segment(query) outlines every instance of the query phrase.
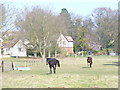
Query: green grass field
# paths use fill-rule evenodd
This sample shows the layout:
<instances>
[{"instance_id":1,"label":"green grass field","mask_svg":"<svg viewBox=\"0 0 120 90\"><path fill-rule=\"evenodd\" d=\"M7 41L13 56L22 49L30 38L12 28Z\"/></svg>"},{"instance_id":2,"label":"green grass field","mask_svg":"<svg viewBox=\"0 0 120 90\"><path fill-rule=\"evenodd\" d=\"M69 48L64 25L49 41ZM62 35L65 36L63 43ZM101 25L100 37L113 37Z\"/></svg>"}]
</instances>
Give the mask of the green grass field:
<instances>
[{"instance_id":1,"label":"green grass field","mask_svg":"<svg viewBox=\"0 0 120 90\"><path fill-rule=\"evenodd\" d=\"M93 66L92 68L88 68L86 61L86 57L79 57L75 58L71 57L60 59L61 68L57 67L57 71L56 74L49 75L45 74L49 72L49 69L47 65L43 62L39 63L40 64L31 65L31 70L29 71L20 71L14 70L16 71L11 71L3 72L2 75L2 87L5 88L118 88L118 57L104 56L94 56L93 59ZM19 59L8 59L14 61Z\"/></svg>"}]
</instances>

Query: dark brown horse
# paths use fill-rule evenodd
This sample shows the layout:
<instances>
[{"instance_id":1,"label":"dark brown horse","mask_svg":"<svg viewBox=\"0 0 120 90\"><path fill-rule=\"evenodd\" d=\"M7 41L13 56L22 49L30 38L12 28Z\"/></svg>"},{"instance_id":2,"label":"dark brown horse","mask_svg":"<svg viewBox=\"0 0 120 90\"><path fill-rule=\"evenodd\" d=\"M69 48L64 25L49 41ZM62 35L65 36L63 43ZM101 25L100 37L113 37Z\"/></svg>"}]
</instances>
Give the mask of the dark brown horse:
<instances>
[{"instance_id":1,"label":"dark brown horse","mask_svg":"<svg viewBox=\"0 0 120 90\"><path fill-rule=\"evenodd\" d=\"M93 64L92 59L92 57L88 57L87 59L87 63L91 64L90 65L90 69L92 66L92 62Z\"/></svg>"},{"instance_id":2,"label":"dark brown horse","mask_svg":"<svg viewBox=\"0 0 120 90\"><path fill-rule=\"evenodd\" d=\"M46 65L50 64L49 65L50 70L50 74L52 74L52 66L54 70L54 75L56 72L56 67L57 63L59 68L60 66L59 60L58 60L54 58L47 58L46 61Z\"/></svg>"}]
</instances>

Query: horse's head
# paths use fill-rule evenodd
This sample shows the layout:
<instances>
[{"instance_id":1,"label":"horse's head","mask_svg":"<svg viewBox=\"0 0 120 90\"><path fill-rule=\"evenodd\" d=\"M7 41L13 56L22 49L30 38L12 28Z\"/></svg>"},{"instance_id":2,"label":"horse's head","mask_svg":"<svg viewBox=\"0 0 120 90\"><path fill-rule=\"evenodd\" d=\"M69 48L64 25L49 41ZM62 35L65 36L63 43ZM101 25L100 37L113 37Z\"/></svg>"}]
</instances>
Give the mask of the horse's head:
<instances>
[{"instance_id":1,"label":"horse's head","mask_svg":"<svg viewBox=\"0 0 120 90\"><path fill-rule=\"evenodd\" d=\"M88 57L87 60L88 63L92 63L92 57Z\"/></svg>"}]
</instances>

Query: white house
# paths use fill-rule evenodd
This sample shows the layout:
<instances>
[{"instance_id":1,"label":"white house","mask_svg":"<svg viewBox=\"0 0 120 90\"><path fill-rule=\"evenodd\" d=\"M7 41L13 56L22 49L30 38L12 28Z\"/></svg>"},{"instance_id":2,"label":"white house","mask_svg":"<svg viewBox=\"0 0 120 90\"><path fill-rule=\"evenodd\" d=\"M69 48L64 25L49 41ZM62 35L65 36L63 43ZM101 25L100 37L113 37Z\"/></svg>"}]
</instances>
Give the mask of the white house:
<instances>
[{"instance_id":1,"label":"white house","mask_svg":"<svg viewBox=\"0 0 120 90\"><path fill-rule=\"evenodd\" d=\"M18 40L16 41L12 41L8 43L5 45L4 44L3 53L5 55L10 55L12 57L26 57L27 55L27 50L25 45L23 41L22 40Z\"/></svg>"},{"instance_id":2,"label":"white house","mask_svg":"<svg viewBox=\"0 0 120 90\"><path fill-rule=\"evenodd\" d=\"M3 46L3 40L4 39L0 38L0 58L2 58L2 54Z\"/></svg>"},{"instance_id":3,"label":"white house","mask_svg":"<svg viewBox=\"0 0 120 90\"><path fill-rule=\"evenodd\" d=\"M71 36L65 36L62 34L61 34L57 41L58 46L65 50L66 51L68 52L66 53L73 54L74 53L73 48L73 40Z\"/></svg>"}]
</instances>

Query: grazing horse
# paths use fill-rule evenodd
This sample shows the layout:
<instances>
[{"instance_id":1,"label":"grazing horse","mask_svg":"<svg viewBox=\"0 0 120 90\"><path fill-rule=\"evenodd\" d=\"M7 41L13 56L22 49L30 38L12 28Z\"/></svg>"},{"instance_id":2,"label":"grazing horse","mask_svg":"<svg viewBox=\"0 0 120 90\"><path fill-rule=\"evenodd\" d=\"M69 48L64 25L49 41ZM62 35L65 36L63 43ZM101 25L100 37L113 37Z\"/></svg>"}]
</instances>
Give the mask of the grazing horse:
<instances>
[{"instance_id":1,"label":"grazing horse","mask_svg":"<svg viewBox=\"0 0 120 90\"><path fill-rule=\"evenodd\" d=\"M60 66L59 60L58 60L54 58L47 58L46 61L46 65L50 64L49 65L50 70L50 74L52 74L52 66L54 70L54 75L56 72L55 73L57 63L59 68Z\"/></svg>"},{"instance_id":2,"label":"grazing horse","mask_svg":"<svg viewBox=\"0 0 120 90\"><path fill-rule=\"evenodd\" d=\"M90 69L92 66L92 57L88 57L87 59L87 63L90 63Z\"/></svg>"}]
</instances>

